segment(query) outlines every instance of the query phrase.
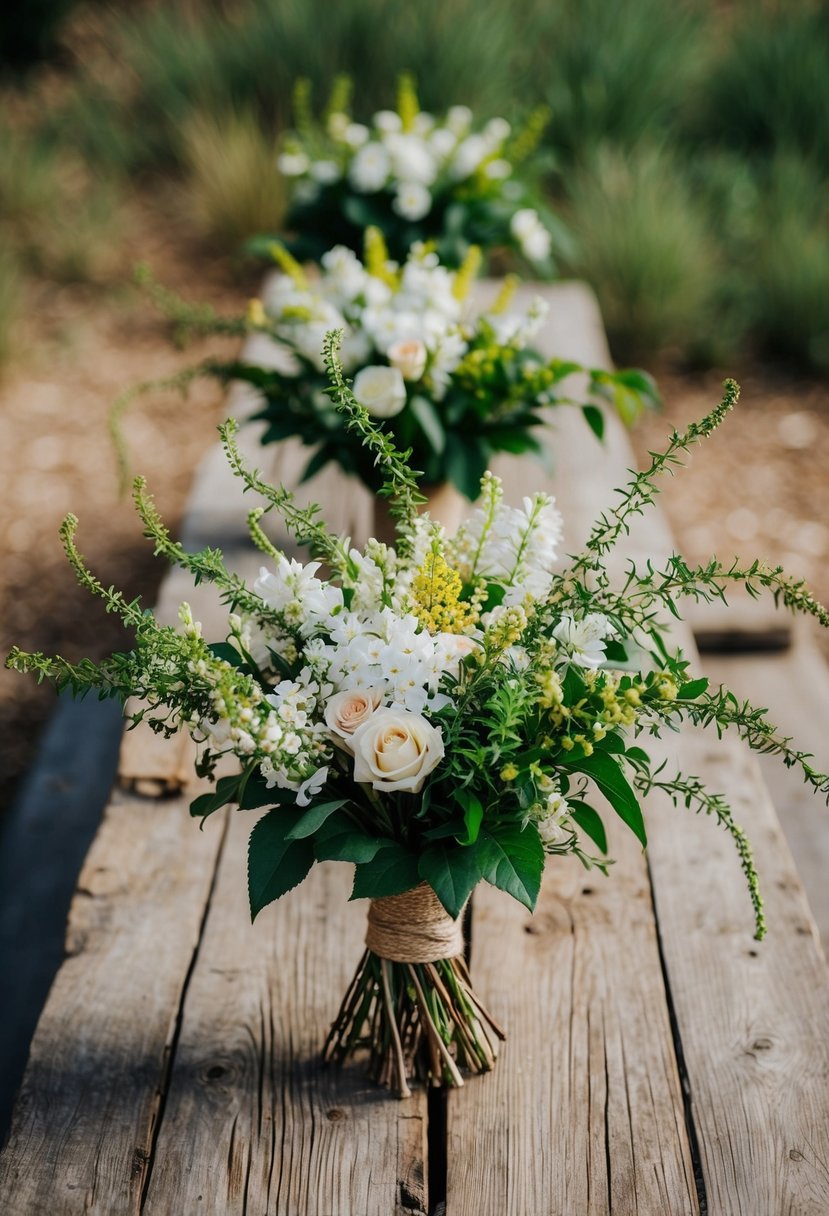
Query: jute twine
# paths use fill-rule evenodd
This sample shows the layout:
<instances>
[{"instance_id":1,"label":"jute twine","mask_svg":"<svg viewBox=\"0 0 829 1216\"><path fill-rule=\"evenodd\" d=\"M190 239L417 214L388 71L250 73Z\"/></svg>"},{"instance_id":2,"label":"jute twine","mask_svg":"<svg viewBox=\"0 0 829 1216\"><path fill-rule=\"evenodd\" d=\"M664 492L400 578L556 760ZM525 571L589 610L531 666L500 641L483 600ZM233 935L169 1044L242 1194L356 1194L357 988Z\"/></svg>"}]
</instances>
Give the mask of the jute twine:
<instances>
[{"instance_id":1,"label":"jute twine","mask_svg":"<svg viewBox=\"0 0 829 1216\"><path fill-rule=\"evenodd\" d=\"M405 893L372 900L369 907L366 944L373 953L386 960L410 963L428 963L459 956L463 953L462 915L455 921L447 914L429 885L424 883Z\"/></svg>"}]
</instances>

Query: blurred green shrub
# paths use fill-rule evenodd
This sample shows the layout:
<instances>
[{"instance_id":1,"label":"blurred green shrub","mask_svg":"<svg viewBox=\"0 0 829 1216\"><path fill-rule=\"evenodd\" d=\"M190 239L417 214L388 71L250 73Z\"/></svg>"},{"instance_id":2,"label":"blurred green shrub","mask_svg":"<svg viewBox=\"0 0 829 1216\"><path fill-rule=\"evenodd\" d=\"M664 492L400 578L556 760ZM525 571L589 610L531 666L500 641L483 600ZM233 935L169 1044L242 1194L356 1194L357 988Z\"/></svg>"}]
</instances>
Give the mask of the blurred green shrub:
<instances>
[{"instance_id":1,"label":"blurred green shrub","mask_svg":"<svg viewBox=\"0 0 829 1216\"><path fill-rule=\"evenodd\" d=\"M754 156L795 150L814 161L825 172L829 172L829 5L818 0L743 1L730 16L730 27L718 40L718 49L699 95L689 133L700 143L726 146Z\"/></svg>"},{"instance_id":2,"label":"blurred green shrub","mask_svg":"<svg viewBox=\"0 0 829 1216\"><path fill-rule=\"evenodd\" d=\"M569 222L580 247L572 268L592 285L599 299L613 353L623 361L667 349L689 354L704 332L716 324L711 309L719 267L703 214L678 163L665 151L642 146L630 154L604 148L571 178Z\"/></svg>"},{"instance_id":3,"label":"blurred green shrub","mask_svg":"<svg viewBox=\"0 0 829 1216\"><path fill-rule=\"evenodd\" d=\"M260 121L250 112L229 111L223 115L194 114L185 121L182 131L182 155L187 169L187 194L198 227L205 236L227 251L239 250L248 238L258 233L279 230L285 207L283 181L277 169L274 141L267 136Z\"/></svg>"},{"instance_id":4,"label":"blurred green shrub","mask_svg":"<svg viewBox=\"0 0 829 1216\"><path fill-rule=\"evenodd\" d=\"M703 25L701 0L681 0L668 4L663 0L523 0L523 14L516 31L516 52L524 80L531 82L532 93L548 103L554 115L547 134L552 146L568 163L580 163L602 144L612 144L629 150L644 140L654 142L673 129L687 103L688 95L702 68L704 39L711 34Z\"/></svg>"},{"instance_id":5,"label":"blurred green shrub","mask_svg":"<svg viewBox=\"0 0 829 1216\"><path fill-rule=\"evenodd\" d=\"M21 278L17 261L13 251L5 241L0 241L0 368L8 361L13 349L13 333L20 309Z\"/></svg>"}]
</instances>

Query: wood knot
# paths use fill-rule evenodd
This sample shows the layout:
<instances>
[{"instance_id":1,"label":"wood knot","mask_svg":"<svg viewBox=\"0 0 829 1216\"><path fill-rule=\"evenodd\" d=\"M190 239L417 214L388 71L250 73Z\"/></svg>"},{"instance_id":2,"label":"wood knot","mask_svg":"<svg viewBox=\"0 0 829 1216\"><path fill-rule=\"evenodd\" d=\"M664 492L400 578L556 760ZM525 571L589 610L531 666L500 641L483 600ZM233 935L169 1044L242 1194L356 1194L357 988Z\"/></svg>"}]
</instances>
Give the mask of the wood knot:
<instances>
[{"instance_id":1,"label":"wood knot","mask_svg":"<svg viewBox=\"0 0 829 1216\"><path fill-rule=\"evenodd\" d=\"M789 1150L789 1158L793 1161L800 1161L805 1159L802 1153L796 1149L793 1148Z\"/></svg>"},{"instance_id":2,"label":"wood knot","mask_svg":"<svg viewBox=\"0 0 829 1216\"><path fill-rule=\"evenodd\" d=\"M344 1120L348 1118L347 1112L340 1108L335 1107L330 1109L326 1112L326 1116L329 1121L335 1122Z\"/></svg>"},{"instance_id":3,"label":"wood knot","mask_svg":"<svg viewBox=\"0 0 829 1216\"><path fill-rule=\"evenodd\" d=\"M226 1067L222 1065L216 1064L207 1069L205 1075L208 1080L217 1080L224 1076L227 1071Z\"/></svg>"}]
</instances>

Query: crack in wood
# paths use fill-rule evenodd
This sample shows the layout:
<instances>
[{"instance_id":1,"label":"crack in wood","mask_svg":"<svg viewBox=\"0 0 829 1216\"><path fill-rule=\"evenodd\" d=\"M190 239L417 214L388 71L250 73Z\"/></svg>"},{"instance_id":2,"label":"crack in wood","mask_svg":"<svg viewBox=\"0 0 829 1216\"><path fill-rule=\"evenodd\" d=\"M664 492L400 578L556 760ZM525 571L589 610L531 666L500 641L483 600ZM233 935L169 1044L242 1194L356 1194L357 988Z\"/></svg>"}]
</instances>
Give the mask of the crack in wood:
<instances>
[{"instance_id":1,"label":"crack in wood","mask_svg":"<svg viewBox=\"0 0 829 1216\"><path fill-rule=\"evenodd\" d=\"M150 1136L150 1146L146 1156L146 1171L141 1190L139 1213L144 1211L151 1183L156 1150L163 1121L175 1057L182 1027L185 1003L190 982L196 967L215 890L228 832L229 821L226 814L222 830L222 835L217 851L209 888L192 953L179 996L173 1030L165 1056L156 1102L156 1108Z\"/></svg>"}]
</instances>

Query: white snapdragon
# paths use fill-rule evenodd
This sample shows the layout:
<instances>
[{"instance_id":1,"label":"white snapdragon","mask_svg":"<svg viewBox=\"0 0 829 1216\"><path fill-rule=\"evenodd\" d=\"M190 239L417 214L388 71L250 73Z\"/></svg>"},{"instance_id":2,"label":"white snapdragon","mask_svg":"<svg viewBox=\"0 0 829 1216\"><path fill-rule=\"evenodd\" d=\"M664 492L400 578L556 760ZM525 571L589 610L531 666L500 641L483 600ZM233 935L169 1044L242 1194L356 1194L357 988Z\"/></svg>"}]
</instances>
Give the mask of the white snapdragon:
<instances>
[{"instance_id":1,"label":"white snapdragon","mask_svg":"<svg viewBox=\"0 0 829 1216\"><path fill-rule=\"evenodd\" d=\"M592 613L578 620L569 614L563 616L553 631L553 637L565 655L576 665L588 669L597 669L605 660L605 639L614 635L613 627L604 614Z\"/></svg>"},{"instance_id":2,"label":"white snapdragon","mask_svg":"<svg viewBox=\"0 0 829 1216\"><path fill-rule=\"evenodd\" d=\"M267 607L282 615L288 625L297 628L303 633L310 633L315 629L328 624L343 609L343 596L340 588L315 577L321 563L313 562L305 565L281 555L275 573L261 566L259 577L254 584L254 590Z\"/></svg>"},{"instance_id":3,"label":"white snapdragon","mask_svg":"<svg viewBox=\"0 0 829 1216\"><path fill-rule=\"evenodd\" d=\"M543 810L542 817L538 823L538 831L543 843L549 846L560 846L566 844L573 835L570 817L571 810L567 801L557 790L549 795Z\"/></svg>"},{"instance_id":4,"label":"white snapdragon","mask_svg":"<svg viewBox=\"0 0 829 1216\"><path fill-rule=\"evenodd\" d=\"M376 129L385 134L394 134L402 131L402 120L399 114L394 111L388 110L383 110L376 113L373 118L373 123Z\"/></svg>"},{"instance_id":5,"label":"white snapdragon","mask_svg":"<svg viewBox=\"0 0 829 1216\"><path fill-rule=\"evenodd\" d=\"M357 149L363 146L369 140L370 134L369 129L364 125L359 123L351 122L346 127L343 133L343 139L352 149Z\"/></svg>"}]
</instances>

